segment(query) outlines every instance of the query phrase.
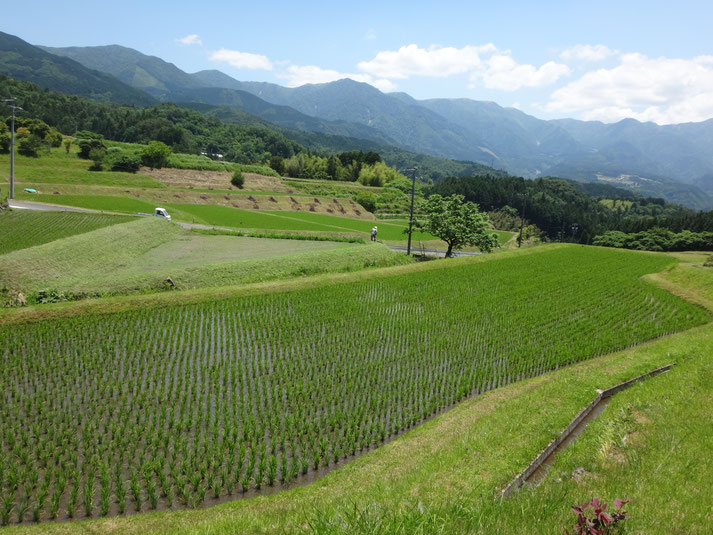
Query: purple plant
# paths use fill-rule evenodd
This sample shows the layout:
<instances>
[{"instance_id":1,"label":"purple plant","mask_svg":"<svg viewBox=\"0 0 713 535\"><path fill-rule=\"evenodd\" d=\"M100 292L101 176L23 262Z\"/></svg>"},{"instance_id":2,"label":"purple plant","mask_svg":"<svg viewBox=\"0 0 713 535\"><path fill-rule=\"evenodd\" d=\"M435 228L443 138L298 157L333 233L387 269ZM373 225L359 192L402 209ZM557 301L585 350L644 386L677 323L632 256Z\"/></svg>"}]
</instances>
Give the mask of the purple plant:
<instances>
[{"instance_id":1,"label":"purple plant","mask_svg":"<svg viewBox=\"0 0 713 535\"><path fill-rule=\"evenodd\" d=\"M623 508L624 505L631 502L633 500L627 500L615 499L613 504L616 510L612 512L606 512L607 504L599 501L596 497L591 501L581 505L572 507L573 512L577 515L577 523L574 527L573 533L577 535L611 535L619 532L621 526L620 522L629 518ZM587 509L592 508L591 516Z\"/></svg>"}]
</instances>

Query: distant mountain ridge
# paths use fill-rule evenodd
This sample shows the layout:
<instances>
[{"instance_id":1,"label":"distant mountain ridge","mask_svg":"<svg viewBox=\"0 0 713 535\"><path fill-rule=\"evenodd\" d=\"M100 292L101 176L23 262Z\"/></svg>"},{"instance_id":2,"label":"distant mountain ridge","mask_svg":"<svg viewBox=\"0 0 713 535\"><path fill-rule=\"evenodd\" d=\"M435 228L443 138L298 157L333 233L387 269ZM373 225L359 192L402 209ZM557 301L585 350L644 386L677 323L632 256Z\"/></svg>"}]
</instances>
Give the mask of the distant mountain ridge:
<instances>
[{"instance_id":1,"label":"distant mountain ridge","mask_svg":"<svg viewBox=\"0 0 713 535\"><path fill-rule=\"evenodd\" d=\"M52 54L30 44L15 36L0 31L0 73L37 84L57 91L89 97L101 101L108 101L143 106L155 104L156 100L147 94L131 86L100 70L93 70L74 60Z\"/></svg>"},{"instance_id":2,"label":"distant mountain ridge","mask_svg":"<svg viewBox=\"0 0 713 535\"><path fill-rule=\"evenodd\" d=\"M162 60L127 48L112 45L105 47L42 48L46 52L74 59L88 67L110 73L125 83L141 89L162 100L230 107L241 109L286 128L346 136L395 145L403 149L451 159L475 161L527 177L553 176L617 184L649 196L660 196L700 209L713 208L713 120L692 124L661 126L629 119L612 124L569 119L545 121L511 108L503 108L495 103L461 99L439 99L417 100L404 93L385 94L370 85L346 79L324 84L312 84L291 88L263 82L242 82L214 69L189 74Z\"/></svg>"}]
</instances>

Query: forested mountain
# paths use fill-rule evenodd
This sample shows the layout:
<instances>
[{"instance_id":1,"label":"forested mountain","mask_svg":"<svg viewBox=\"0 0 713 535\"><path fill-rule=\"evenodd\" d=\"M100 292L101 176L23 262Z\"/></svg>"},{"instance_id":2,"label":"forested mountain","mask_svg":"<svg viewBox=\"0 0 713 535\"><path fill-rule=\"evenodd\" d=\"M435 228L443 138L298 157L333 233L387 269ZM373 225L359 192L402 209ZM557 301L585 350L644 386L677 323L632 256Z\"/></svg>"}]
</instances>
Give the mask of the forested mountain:
<instances>
[{"instance_id":1,"label":"forested mountain","mask_svg":"<svg viewBox=\"0 0 713 535\"><path fill-rule=\"evenodd\" d=\"M145 55L133 49L117 45L55 48L42 46L38 48L61 57L70 58L90 68L111 74L123 82L132 86L143 90L160 100L170 96L173 91L195 89L205 85L173 64L166 62L158 57Z\"/></svg>"},{"instance_id":2,"label":"forested mountain","mask_svg":"<svg viewBox=\"0 0 713 535\"><path fill-rule=\"evenodd\" d=\"M294 130L277 126L261 118L239 109L201 104L179 106L169 103L144 109L108 103L100 103L86 98L45 90L36 85L0 75L0 98L15 97L23 110L17 116L39 118L69 136L80 130L93 131L113 140L131 142L163 141L179 152L212 152L224 154L229 160L241 163L263 163L272 156L290 157L297 153L313 151L327 156L355 150L378 152L387 164L403 170L417 165L419 177L424 180L440 179L446 176L464 176L483 173L499 173L491 168L470 162L458 162L410 152L395 147L348 137ZM0 103L0 116L10 114L6 104Z\"/></svg>"},{"instance_id":3,"label":"forested mountain","mask_svg":"<svg viewBox=\"0 0 713 535\"><path fill-rule=\"evenodd\" d=\"M100 101L107 101L144 106L156 103L155 99L143 92L123 83L111 75L91 69L75 61L48 53L14 36L0 32L0 73L35 83L43 87L62 92L85 96Z\"/></svg>"},{"instance_id":4,"label":"forested mountain","mask_svg":"<svg viewBox=\"0 0 713 535\"><path fill-rule=\"evenodd\" d=\"M189 74L160 59L118 46L98 47L44 48L53 53L73 58L89 67L103 70L136 87L144 89L160 99L230 107L243 110L286 128L307 132L317 132L367 140L440 157L478 162L526 177L556 176L615 184L646 195L661 196L700 209L713 207L713 120L694 124L662 126L628 119L614 124L568 120L544 121L514 109L468 99L433 99L420 101L402 93L384 94L370 85L347 80L289 88L263 82L241 82L219 71L211 70ZM251 99L246 93L251 94L261 100Z\"/></svg>"}]
</instances>

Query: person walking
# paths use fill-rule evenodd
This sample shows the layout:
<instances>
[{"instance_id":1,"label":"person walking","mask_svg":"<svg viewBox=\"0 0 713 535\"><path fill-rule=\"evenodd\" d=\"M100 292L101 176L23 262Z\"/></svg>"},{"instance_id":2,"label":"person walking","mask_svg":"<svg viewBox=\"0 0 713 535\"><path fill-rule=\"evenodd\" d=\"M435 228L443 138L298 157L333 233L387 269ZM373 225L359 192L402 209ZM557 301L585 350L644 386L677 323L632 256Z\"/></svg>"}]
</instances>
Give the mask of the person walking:
<instances>
[{"instance_id":1,"label":"person walking","mask_svg":"<svg viewBox=\"0 0 713 535\"><path fill-rule=\"evenodd\" d=\"M378 227L376 226L374 226L371 231L371 241L377 241L377 237Z\"/></svg>"}]
</instances>

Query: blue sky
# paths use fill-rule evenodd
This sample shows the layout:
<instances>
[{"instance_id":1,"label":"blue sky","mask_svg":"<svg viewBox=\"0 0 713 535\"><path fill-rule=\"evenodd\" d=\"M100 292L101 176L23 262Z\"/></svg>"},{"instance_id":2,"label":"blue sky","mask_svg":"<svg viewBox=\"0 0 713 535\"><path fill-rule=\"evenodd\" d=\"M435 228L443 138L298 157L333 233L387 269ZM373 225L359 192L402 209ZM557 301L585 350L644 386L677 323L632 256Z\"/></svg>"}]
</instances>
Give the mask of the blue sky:
<instances>
[{"instance_id":1,"label":"blue sky","mask_svg":"<svg viewBox=\"0 0 713 535\"><path fill-rule=\"evenodd\" d=\"M31 16L24 9L4 10L0 29L36 44L56 46L120 44L169 61L188 72L216 68L240 80L266 81L292 86L349 77L369 83L385 91L404 91L419 99L464 97L512 106L541 118L570 117L611 121L632 117L662 124L704 120L713 117L713 1L691 1L507 2L386 2L366 1L345 5L335 2L146 2L128 1L112 3L79 1L65 2L34 2Z\"/></svg>"}]
</instances>

